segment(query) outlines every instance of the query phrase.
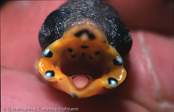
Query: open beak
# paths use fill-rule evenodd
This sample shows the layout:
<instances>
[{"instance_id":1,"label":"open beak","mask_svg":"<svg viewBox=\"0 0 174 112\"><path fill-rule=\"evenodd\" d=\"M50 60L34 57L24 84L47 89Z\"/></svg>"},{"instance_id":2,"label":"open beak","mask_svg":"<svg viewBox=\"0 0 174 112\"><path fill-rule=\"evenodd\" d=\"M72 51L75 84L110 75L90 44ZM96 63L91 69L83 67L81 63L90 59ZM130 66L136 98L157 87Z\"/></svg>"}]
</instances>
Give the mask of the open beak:
<instances>
[{"instance_id":1,"label":"open beak","mask_svg":"<svg viewBox=\"0 0 174 112\"><path fill-rule=\"evenodd\" d=\"M107 39L98 29L87 24L77 26L73 26L72 28L65 32L61 39L57 40L50 45L44 50L42 58L38 61L38 70L46 80L50 82L54 82L54 87L67 93L74 97L82 98L104 93L108 89L112 89L116 87L123 82L126 77L126 72L123 66L123 61L121 57L117 51L113 47L109 45Z\"/></svg>"}]
</instances>

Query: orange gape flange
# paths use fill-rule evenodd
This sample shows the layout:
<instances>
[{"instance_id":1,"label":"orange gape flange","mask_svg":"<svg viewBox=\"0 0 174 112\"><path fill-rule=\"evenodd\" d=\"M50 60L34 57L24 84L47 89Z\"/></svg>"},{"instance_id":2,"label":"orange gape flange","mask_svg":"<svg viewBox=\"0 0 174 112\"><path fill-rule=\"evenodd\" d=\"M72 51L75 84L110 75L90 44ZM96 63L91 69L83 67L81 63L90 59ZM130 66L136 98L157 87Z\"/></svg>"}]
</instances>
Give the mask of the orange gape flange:
<instances>
[{"instance_id":1,"label":"orange gape flange","mask_svg":"<svg viewBox=\"0 0 174 112\"><path fill-rule=\"evenodd\" d=\"M73 26L72 28L65 32L61 39L55 41L46 48L43 53L42 57L39 61L37 66L39 71L42 75L47 81L54 82L54 87L69 94L74 97L81 98L82 98L104 93L108 89L112 89L116 87L124 81L126 77L126 72L123 66L123 61L121 57L118 52L114 48L109 45L107 40L105 36L96 28L92 26L87 24L82 24L84 25ZM79 74L72 74L72 76L67 76L66 71L62 72L63 66L63 64L66 68L66 63L74 63L72 67L76 66L80 66L79 65L75 63L83 62L81 61L85 62L83 64L87 63L89 65L93 66L93 65L101 67L102 71L101 75L97 78L91 78L94 77L90 74L84 74L84 75L88 77L88 84L84 87L80 89L76 87L73 80L73 76L78 76ZM68 68L70 69L65 69L71 71L71 67ZM77 71L81 69L75 69ZM83 74L80 74L81 75L83 76Z\"/></svg>"}]
</instances>

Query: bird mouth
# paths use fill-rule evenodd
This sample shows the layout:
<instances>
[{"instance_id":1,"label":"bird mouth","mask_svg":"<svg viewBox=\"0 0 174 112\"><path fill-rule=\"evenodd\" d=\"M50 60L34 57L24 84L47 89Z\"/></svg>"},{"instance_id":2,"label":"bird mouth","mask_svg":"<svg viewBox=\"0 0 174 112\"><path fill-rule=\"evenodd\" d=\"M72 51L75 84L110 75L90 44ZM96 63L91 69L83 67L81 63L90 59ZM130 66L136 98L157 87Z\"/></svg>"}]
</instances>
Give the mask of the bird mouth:
<instances>
[{"instance_id":1,"label":"bird mouth","mask_svg":"<svg viewBox=\"0 0 174 112\"><path fill-rule=\"evenodd\" d=\"M51 82L54 82L55 88L63 91L71 95L71 96L86 97L102 93L106 90L102 88L110 89L114 88L118 85L125 79L126 75L125 69L122 64L122 58L114 48L109 45L106 38L98 29L93 27L89 25L82 25L80 26L75 26L64 34L61 39L57 40L50 45L44 50L43 55L38 64L38 69L45 79Z\"/></svg>"},{"instance_id":2,"label":"bird mouth","mask_svg":"<svg viewBox=\"0 0 174 112\"><path fill-rule=\"evenodd\" d=\"M90 59L90 58L89 56L90 61L85 59L85 53L80 59L76 61L72 61L68 60L68 59L61 63L60 68L62 72L68 76L73 77L75 75L81 75L88 76L88 78L91 78L96 79L100 77L104 74L106 74L106 68L107 68L103 60L102 62L102 59L99 59L95 62L90 62L94 60L95 59Z\"/></svg>"},{"instance_id":3,"label":"bird mouth","mask_svg":"<svg viewBox=\"0 0 174 112\"><path fill-rule=\"evenodd\" d=\"M74 53L69 53L67 52L68 55L64 55L63 59L61 59L60 66L60 68L61 72L67 76L68 76L72 83L76 88L77 89L81 90L85 88L89 85L95 80L101 77L105 74L109 73L109 69L106 65L102 55L98 51L97 55L95 55L91 56L90 47L89 47L87 51L83 50L83 48L81 52L76 52L73 58L72 55ZM74 48L73 51L75 50Z\"/></svg>"},{"instance_id":4,"label":"bird mouth","mask_svg":"<svg viewBox=\"0 0 174 112\"><path fill-rule=\"evenodd\" d=\"M62 40L64 44L63 52L61 52L61 54L59 62L57 65L57 66L61 71L64 74L69 78L72 84L76 89L81 90L85 89L89 85L95 80L101 77L109 72L109 68L106 65L105 61L106 61L103 54L105 54L105 53L104 49L110 46L102 41L107 41L106 38L101 38L104 40L97 39L97 36L88 29L84 28L83 28L78 31L74 33L74 37L68 38L71 36L67 35L63 36L62 39Z\"/></svg>"}]
</instances>

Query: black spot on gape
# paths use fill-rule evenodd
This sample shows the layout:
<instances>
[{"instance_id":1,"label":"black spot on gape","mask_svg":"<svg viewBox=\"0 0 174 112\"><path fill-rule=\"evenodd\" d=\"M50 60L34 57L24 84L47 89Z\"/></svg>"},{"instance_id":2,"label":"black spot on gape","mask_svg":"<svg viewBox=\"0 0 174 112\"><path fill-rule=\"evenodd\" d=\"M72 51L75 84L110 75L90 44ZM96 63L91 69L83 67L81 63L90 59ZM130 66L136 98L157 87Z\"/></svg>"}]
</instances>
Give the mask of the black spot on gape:
<instances>
[{"instance_id":1,"label":"black spot on gape","mask_svg":"<svg viewBox=\"0 0 174 112\"><path fill-rule=\"evenodd\" d=\"M68 51L70 52L74 51L70 48L68 48Z\"/></svg>"},{"instance_id":2,"label":"black spot on gape","mask_svg":"<svg viewBox=\"0 0 174 112\"><path fill-rule=\"evenodd\" d=\"M122 65L123 64L123 60L120 58L117 58L113 59L113 64L116 65Z\"/></svg>"},{"instance_id":3,"label":"black spot on gape","mask_svg":"<svg viewBox=\"0 0 174 112\"><path fill-rule=\"evenodd\" d=\"M89 30L85 29L83 30L82 30L76 33L75 34L76 37L80 37L82 34L86 33L88 35L89 39L93 40L94 39L95 39L94 33L93 35Z\"/></svg>"},{"instance_id":4,"label":"black spot on gape","mask_svg":"<svg viewBox=\"0 0 174 112\"><path fill-rule=\"evenodd\" d=\"M109 85L112 85L116 83L117 85L118 83L119 82L115 79L111 77L107 79L109 80L108 81Z\"/></svg>"},{"instance_id":5,"label":"black spot on gape","mask_svg":"<svg viewBox=\"0 0 174 112\"><path fill-rule=\"evenodd\" d=\"M88 46L81 46L82 49L90 48Z\"/></svg>"},{"instance_id":6,"label":"black spot on gape","mask_svg":"<svg viewBox=\"0 0 174 112\"><path fill-rule=\"evenodd\" d=\"M77 56L75 55L71 55L72 58L75 58Z\"/></svg>"},{"instance_id":7,"label":"black spot on gape","mask_svg":"<svg viewBox=\"0 0 174 112\"><path fill-rule=\"evenodd\" d=\"M54 55L53 54L50 50L46 50L43 52L43 56L49 58L50 58Z\"/></svg>"},{"instance_id":8,"label":"black spot on gape","mask_svg":"<svg viewBox=\"0 0 174 112\"><path fill-rule=\"evenodd\" d=\"M96 52L95 53L96 56L100 54L100 52L98 51Z\"/></svg>"},{"instance_id":9,"label":"black spot on gape","mask_svg":"<svg viewBox=\"0 0 174 112\"><path fill-rule=\"evenodd\" d=\"M45 76L50 77L54 77L55 73L53 70L49 70L45 72Z\"/></svg>"}]
</instances>

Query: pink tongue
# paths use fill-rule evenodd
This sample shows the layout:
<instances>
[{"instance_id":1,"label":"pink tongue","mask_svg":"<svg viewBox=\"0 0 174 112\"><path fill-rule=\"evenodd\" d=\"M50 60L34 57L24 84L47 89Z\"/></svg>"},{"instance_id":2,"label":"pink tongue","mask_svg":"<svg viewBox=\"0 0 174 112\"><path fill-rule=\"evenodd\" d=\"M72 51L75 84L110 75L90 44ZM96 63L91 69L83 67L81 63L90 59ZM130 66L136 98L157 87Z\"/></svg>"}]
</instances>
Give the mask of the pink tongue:
<instances>
[{"instance_id":1,"label":"pink tongue","mask_svg":"<svg viewBox=\"0 0 174 112\"><path fill-rule=\"evenodd\" d=\"M80 89L85 87L88 83L89 79L85 76L76 76L72 79L75 86Z\"/></svg>"}]
</instances>

